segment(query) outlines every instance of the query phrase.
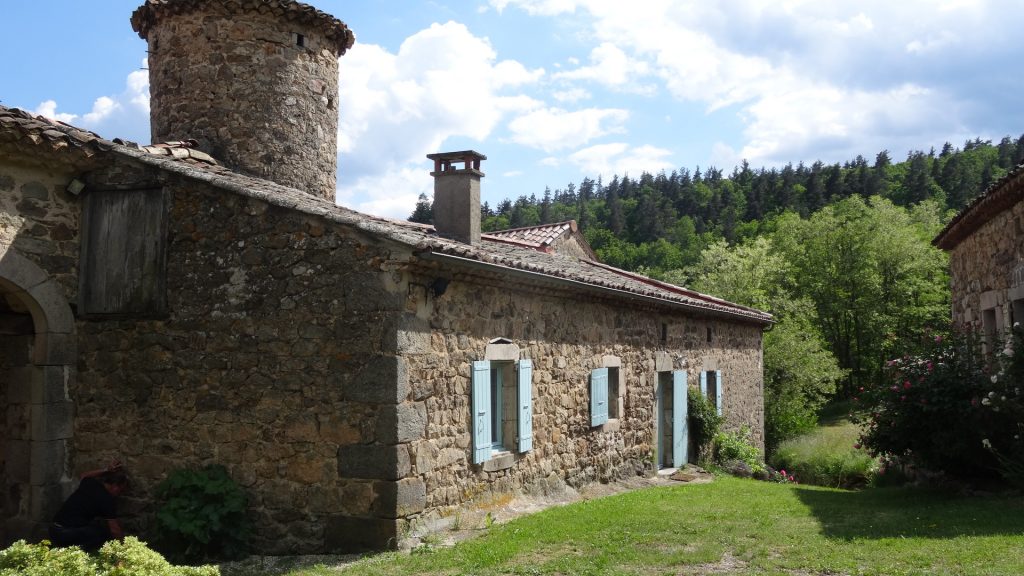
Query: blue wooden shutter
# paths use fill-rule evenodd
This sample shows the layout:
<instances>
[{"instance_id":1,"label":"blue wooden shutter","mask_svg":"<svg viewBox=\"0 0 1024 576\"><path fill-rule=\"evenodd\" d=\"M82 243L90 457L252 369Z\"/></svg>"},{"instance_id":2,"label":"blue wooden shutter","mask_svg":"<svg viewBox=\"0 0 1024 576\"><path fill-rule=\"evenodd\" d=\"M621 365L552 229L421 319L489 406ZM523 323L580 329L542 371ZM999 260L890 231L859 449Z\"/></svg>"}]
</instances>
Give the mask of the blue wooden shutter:
<instances>
[{"instance_id":1,"label":"blue wooden shutter","mask_svg":"<svg viewBox=\"0 0 1024 576\"><path fill-rule=\"evenodd\" d=\"M722 415L722 409L723 387L722 374L720 370L715 371L716 392L716 399L715 399L717 411L718 415Z\"/></svg>"},{"instance_id":2,"label":"blue wooden shutter","mask_svg":"<svg viewBox=\"0 0 1024 576\"><path fill-rule=\"evenodd\" d=\"M518 405L519 409L518 420L518 431L519 435L518 452L525 452L532 449L532 360L524 359L518 362Z\"/></svg>"},{"instance_id":3,"label":"blue wooden shutter","mask_svg":"<svg viewBox=\"0 0 1024 576\"><path fill-rule=\"evenodd\" d=\"M490 361L473 361L472 366L472 412L473 424L473 462L478 464L486 461L490 458L492 438L491 432L490 403L491 384L490 373Z\"/></svg>"},{"instance_id":4,"label":"blue wooden shutter","mask_svg":"<svg viewBox=\"0 0 1024 576\"><path fill-rule=\"evenodd\" d=\"M700 381L699 385L701 394L706 398L708 393L707 388L707 371L700 371Z\"/></svg>"},{"instance_id":5,"label":"blue wooden shutter","mask_svg":"<svg viewBox=\"0 0 1024 576\"><path fill-rule=\"evenodd\" d=\"M606 368L599 368L592 371L591 376L590 390L591 400L591 426L598 426L608 422L608 386L609 370Z\"/></svg>"},{"instance_id":6,"label":"blue wooden shutter","mask_svg":"<svg viewBox=\"0 0 1024 576\"><path fill-rule=\"evenodd\" d=\"M677 468L685 465L688 460L688 434L687 375L686 371L673 371L673 466Z\"/></svg>"}]
</instances>

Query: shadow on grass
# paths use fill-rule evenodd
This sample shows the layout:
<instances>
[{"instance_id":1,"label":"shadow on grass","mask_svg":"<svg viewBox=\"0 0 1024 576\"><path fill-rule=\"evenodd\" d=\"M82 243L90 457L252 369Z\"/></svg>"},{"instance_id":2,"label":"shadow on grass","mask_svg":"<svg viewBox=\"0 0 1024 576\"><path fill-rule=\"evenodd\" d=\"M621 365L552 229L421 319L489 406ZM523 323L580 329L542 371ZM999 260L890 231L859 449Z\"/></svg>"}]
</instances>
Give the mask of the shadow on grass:
<instances>
[{"instance_id":1,"label":"shadow on grass","mask_svg":"<svg viewBox=\"0 0 1024 576\"><path fill-rule=\"evenodd\" d=\"M1024 535L1024 498L1000 496L963 496L935 490L904 488L875 488L852 492L818 490L810 488L795 488L794 493L809 509L821 526L822 533L828 537L846 540L908 537L946 539L962 536Z\"/></svg>"}]
</instances>

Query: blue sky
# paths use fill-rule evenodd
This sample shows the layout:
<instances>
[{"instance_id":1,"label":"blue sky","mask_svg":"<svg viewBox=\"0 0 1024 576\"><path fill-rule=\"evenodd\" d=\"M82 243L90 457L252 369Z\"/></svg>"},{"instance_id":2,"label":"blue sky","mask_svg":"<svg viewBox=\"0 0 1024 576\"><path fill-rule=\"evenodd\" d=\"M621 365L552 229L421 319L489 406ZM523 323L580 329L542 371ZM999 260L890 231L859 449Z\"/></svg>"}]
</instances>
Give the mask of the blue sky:
<instances>
[{"instance_id":1,"label":"blue sky","mask_svg":"<svg viewBox=\"0 0 1024 576\"><path fill-rule=\"evenodd\" d=\"M788 162L841 161L887 149L896 161L909 151L977 137L993 139L1024 133L1024 75L1019 72L1024 50L1024 3L1019 0L869 0L850 1L554 0L314 0L311 4L345 21L356 32L356 45L341 59L338 203L366 212L395 218L409 215L420 192L432 192L427 153L471 148L485 154L483 196L490 203L558 188L582 178L713 165L729 171L745 157L753 166L779 166ZM0 87L0 103L56 118L103 134L148 143L148 80L144 67L145 43L130 29L129 16L142 0L19 0L4 3L4 34L0 35L0 53L6 64Z\"/></svg>"}]
</instances>

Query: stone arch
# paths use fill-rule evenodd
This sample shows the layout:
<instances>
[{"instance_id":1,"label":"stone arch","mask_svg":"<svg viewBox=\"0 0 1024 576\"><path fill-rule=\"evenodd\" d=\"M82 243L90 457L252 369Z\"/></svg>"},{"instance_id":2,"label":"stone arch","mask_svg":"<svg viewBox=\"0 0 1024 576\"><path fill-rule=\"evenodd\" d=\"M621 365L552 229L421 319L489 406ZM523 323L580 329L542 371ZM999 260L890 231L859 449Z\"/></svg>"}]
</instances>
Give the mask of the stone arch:
<instances>
[{"instance_id":1,"label":"stone arch","mask_svg":"<svg viewBox=\"0 0 1024 576\"><path fill-rule=\"evenodd\" d=\"M20 538L35 539L46 537L46 526L71 486L68 458L73 430L73 412L68 390L73 378L77 355L74 316L60 286L41 268L9 247L0 245L0 374L2 407L9 416L0 429L3 492L0 496L2 538L5 543Z\"/></svg>"}]
</instances>

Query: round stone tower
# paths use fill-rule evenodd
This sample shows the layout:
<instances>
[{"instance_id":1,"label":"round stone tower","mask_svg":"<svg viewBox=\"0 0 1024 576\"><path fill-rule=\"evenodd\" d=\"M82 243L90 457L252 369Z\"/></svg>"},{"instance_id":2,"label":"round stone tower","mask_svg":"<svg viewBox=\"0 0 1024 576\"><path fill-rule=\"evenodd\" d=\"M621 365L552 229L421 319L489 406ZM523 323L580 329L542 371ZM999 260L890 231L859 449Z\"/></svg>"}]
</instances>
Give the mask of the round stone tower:
<instances>
[{"instance_id":1,"label":"round stone tower","mask_svg":"<svg viewBox=\"0 0 1024 576\"><path fill-rule=\"evenodd\" d=\"M148 0L131 15L132 27L148 43L150 80L151 134L154 142L197 140L201 149L232 169L290 186L333 201L335 196L337 161L338 88L338 59L354 43L354 35L343 22L308 5L292 0Z\"/></svg>"}]
</instances>

